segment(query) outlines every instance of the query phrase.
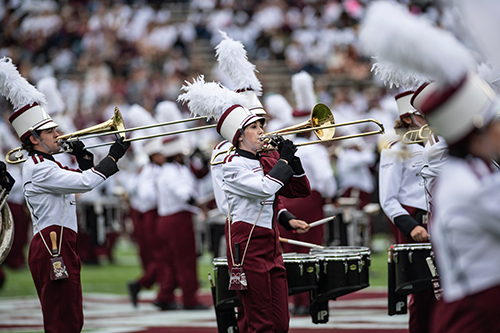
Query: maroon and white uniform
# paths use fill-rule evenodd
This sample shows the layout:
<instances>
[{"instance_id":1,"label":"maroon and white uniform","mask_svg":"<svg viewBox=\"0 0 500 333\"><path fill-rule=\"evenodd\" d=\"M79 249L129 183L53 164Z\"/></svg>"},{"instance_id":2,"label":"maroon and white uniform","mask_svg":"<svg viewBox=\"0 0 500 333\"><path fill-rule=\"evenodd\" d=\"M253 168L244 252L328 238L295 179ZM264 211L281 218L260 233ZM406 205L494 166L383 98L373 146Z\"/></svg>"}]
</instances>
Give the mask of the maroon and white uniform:
<instances>
[{"instance_id":1,"label":"maroon and white uniform","mask_svg":"<svg viewBox=\"0 0 500 333\"><path fill-rule=\"evenodd\" d=\"M289 327L288 292L286 273L281 252L276 218L277 208L276 198L278 193L287 197L304 197L310 194L309 183L300 164L300 159L293 167L270 156L257 155L237 149L236 153L226 158L222 169L223 177L223 183L222 188L226 197L231 217L230 226L231 241L229 241L229 231L226 235L229 270L233 267L230 246L234 249L234 243L240 243L242 265L248 279L248 290L236 291L245 308L245 317L249 332L287 332ZM255 222L255 227L249 240L250 231ZM249 242L247 251L245 253L247 242Z\"/></svg>"},{"instance_id":2,"label":"maroon and white uniform","mask_svg":"<svg viewBox=\"0 0 500 333\"><path fill-rule=\"evenodd\" d=\"M409 242L408 235L418 223L403 219L399 225L399 216L411 216L414 218L418 211L423 212L427 211L425 196L425 192L422 179L419 173L422 167L422 153L424 148L420 145L416 144L406 145L399 141L393 141L381 153L379 171L379 198L381 207L386 215L399 230L396 239L397 243L404 243Z\"/></svg>"},{"instance_id":3,"label":"maroon and white uniform","mask_svg":"<svg viewBox=\"0 0 500 333\"><path fill-rule=\"evenodd\" d=\"M431 224L432 242L436 257L443 290L443 301L437 307L432 327L434 332L500 332L500 310L498 303L500 292L500 208L497 191L500 186L500 173L493 173L491 165L480 159L469 156L464 158L449 157L443 166L436 184L433 198L434 204L434 212Z\"/></svg>"},{"instance_id":4,"label":"maroon and white uniform","mask_svg":"<svg viewBox=\"0 0 500 333\"><path fill-rule=\"evenodd\" d=\"M110 157L106 157L95 167L81 166L85 171L66 169L49 154L34 152L23 165L23 185L26 202L31 212L34 236L31 242L29 252L29 266L41 304L44 320L44 326L45 332L80 332L83 324L82 295L80 277L81 262L77 250L77 223L75 193L88 192L100 184L110 176L118 171L116 164ZM62 231L62 244L59 250L67 269L69 278L55 281L50 280L50 261L51 255L42 240L50 247L50 240L49 235L52 230L56 232L58 246Z\"/></svg>"},{"instance_id":5,"label":"maroon and white uniform","mask_svg":"<svg viewBox=\"0 0 500 333\"><path fill-rule=\"evenodd\" d=\"M389 144L388 148L381 151L379 175L379 196L381 207L388 218L392 221L394 226L393 231L397 243L401 244L408 243L415 243L409 234L418 225L426 227L421 221L427 210L424 183L420 173L422 166L422 155L424 148L418 144L405 145L400 141L396 141ZM430 326L430 318L436 301L432 289L410 295L410 301L408 305L410 315L409 322L410 332L427 332Z\"/></svg>"},{"instance_id":6,"label":"maroon and white uniform","mask_svg":"<svg viewBox=\"0 0 500 333\"><path fill-rule=\"evenodd\" d=\"M197 196L195 179L189 168L177 162L164 163L161 169L157 180L158 194L158 230L159 244L162 260L159 277L160 281L160 288L157 298L157 302L167 304L174 302L174 290L179 286L182 290L183 303L185 307L193 307L198 305L197 294L198 288L195 235L193 223L193 212L198 212L198 208L189 204Z\"/></svg>"}]
</instances>

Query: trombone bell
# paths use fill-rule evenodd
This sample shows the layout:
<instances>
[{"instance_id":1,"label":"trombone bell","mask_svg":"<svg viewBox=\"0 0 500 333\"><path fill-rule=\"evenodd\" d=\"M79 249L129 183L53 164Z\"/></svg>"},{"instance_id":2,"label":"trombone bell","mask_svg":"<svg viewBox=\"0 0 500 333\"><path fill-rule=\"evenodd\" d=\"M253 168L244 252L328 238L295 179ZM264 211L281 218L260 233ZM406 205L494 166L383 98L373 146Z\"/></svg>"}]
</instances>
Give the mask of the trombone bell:
<instances>
[{"instance_id":1,"label":"trombone bell","mask_svg":"<svg viewBox=\"0 0 500 333\"><path fill-rule=\"evenodd\" d=\"M325 140L333 138L335 133L335 127L328 127L330 125L335 125L335 120L333 114L329 108L325 104L319 103L314 106L311 115L311 122L312 128L319 127L327 127L325 128L315 129L313 130L315 134L319 140Z\"/></svg>"},{"instance_id":2,"label":"trombone bell","mask_svg":"<svg viewBox=\"0 0 500 333\"><path fill-rule=\"evenodd\" d=\"M113 131L120 131L125 130L125 126L122 115L117 107L115 107L113 116L108 120L104 122L88 128L84 129L71 133L62 135L57 137L58 140L69 141L73 141L70 139L77 139L84 136L95 134L101 134ZM121 137L126 138L125 132L121 132L117 134Z\"/></svg>"}]
</instances>

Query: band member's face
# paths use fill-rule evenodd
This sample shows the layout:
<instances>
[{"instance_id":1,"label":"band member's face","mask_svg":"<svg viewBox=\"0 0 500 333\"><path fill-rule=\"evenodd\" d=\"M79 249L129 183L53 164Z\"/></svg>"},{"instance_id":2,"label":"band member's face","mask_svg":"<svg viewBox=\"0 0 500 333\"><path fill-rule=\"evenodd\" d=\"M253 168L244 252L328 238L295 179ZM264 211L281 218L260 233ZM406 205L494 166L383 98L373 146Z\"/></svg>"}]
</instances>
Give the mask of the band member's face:
<instances>
[{"instance_id":1,"label":"band member's face","mask_svg":"<svg viewBox=\"0 0 500 333\"><path fill-rule=\"evenodd\" d=\"M491 145L492 158L496 160L497 162L500 157L500 120L496 120L489 125L487 130L488 140Z\"/></svg>"},{"instance_id":2,"label":"band member's face","mask_svg":"<svg viewBox=\"0 0 500 333\"><path fill-rule=\"evenodd\" d=\"M264 133L262 125L260 121L256 121L246 127L243 133L239 138L240 142L239 147L240 149L249 151L254 153L263 147L263 141L260 140L260 136Z\"/></svg>"},{"instance_id":3,"label":"band member's face","mask_svg":"<svg viewBox=\"0 0 500 333\"><path fill-rule=\"evenodd\" d=\"M41 135L39 135L44 144L38 143L36 148L37 150L51 154L58 152L60 149L57 138L60 134L58 132L55 128L50 128L52 129L42 130L40 134Z\"/></svg>"}]
</instances>

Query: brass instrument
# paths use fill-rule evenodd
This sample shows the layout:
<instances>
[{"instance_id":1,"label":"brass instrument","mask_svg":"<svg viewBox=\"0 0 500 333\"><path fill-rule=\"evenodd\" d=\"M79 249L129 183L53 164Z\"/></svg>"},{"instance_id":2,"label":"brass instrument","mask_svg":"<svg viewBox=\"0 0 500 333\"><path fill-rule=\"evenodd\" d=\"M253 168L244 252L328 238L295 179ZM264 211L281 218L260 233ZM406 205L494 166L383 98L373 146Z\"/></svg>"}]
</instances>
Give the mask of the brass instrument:
<instances>
[{"instance_id":1,"label":"brass instrument","mask_svg":"<svg viewBox=\"0 0 500 333\"><path fill-rule=\"evenodd\" d=\"M410 130L405 133L402 138L402 142L405 144L426 143L429 138L430 134L430 130L427 124L424 124L420 129L416 130Z\"/></svg>"},{"instance_id":2,"label":"brass instrument","mask_svg":"<svg viewBox=\"0 0 500 333\"><path fill-rule=\"evenodd\" d=\"M0 264L4 261L8 254L12 246L14 234L14 229L13 218L9 207L6 203L8 193L5 189L1 189L0 192Z\"/></svg>"},{"instance_id":3,"label":"brass instrument","mask_svg":"<svg viewBox=\"0 0 500 333\"><path fill-rule=\"evenodd\" d=\"M335 124L335 119L330 109L325 104L319 103L312 108L310 119L300 124L264 134L261 138L261 140L269 144L263 150L277 149L272 144L277 136L289 135L313 131L319 140L310 141L296 144L296 146L303 146L312 144L329 142L341 140L358 137L362 137L377 134L384 134L384 129L383 124L374 119L367 119ZM371 122L379 126L379 130L349 135L334 137L335 132L335 128L343 126L358 124ZM214 165L222 164L222 161L216 162L215 161L220 154L229 154L234 148L233 146L228 150L219 152L214 155L210 163Z\"/></svg>"},{"instance_id":4,"label":"brass instrument","mask_svg":"<svg viewBox=\"0 0 500 333\"><path fill-rule=\"evenodd\" d=\"M67 152L69 147L66 143L77 141L81 139L85 139L110 135L114 135L117 137L123 137L125 142L130 142L164 136L171 135L200 130L217 127L213 124L186 129L138 137L130 139L126 139L126 133L128 132L147 129L157 127L170 125L205 119L208 117L196 117L167 122L148 125L126 129L125 126L122 115L117 107L115 107L113 116L109 120L97 125L71 133L62 135L57 138L62 149L59 153ZM23 157L22 148L18 147L8 152L5 158L8 164L16 164L25 162L26 158ZM90 149L110 145L115 142L107 142L84 147Z\"/></svg>"}]
</instances>

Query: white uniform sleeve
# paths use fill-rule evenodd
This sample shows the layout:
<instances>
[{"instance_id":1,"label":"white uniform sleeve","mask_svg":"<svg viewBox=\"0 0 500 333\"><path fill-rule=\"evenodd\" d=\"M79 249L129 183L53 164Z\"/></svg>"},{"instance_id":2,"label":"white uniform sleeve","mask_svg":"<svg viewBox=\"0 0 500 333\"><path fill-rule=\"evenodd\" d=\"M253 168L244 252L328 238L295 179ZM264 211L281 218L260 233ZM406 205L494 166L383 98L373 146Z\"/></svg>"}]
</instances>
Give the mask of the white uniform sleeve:
<instances>
[{"instance_id":1,"label":"white uniform sleeve","mask_svg":"<svg viewBox=\"0 0 500 333\"><path fill-rule=\"evenodd\" d=\"M398 195L401 184L403 169L402 157L398 150L385 149L381 152L379 171L379 196L380 204L387 217L394 223L394 218L403 215L409 215L409 213L403 208L398 199Z\"/></svg>"},{"instance_id":2,"label":"white uniform sleeve","mask_svg":"<svg viewBox=\"0 0 500 333\"><path fill-rule=\"evenodd\" d=\"M482 225L489 233L495 235L497 238L500 237L500 201L498 198L498 193L500 186L500 173L496 172L492 178L485 182L484 186L474 198L473 200L475 203L471 206L478 210L476 216L487 216L487 218L478 218L477 223Z\"/></svg>"},{"instance_id":3,"label":"white uniform sleeve","mask_svg":"<svg viewBox=\"0 0 500 333\"><path fill-rule=\"evenodd\" d=\"M223 169L224 190L233 194L247 197L251 196L266 199L278 192L284 184L279 180L268 175L264 176L263 175L261 170L254 172L254 170L246 169L244 168L236 162L232 161L223 165Z\"/></svg>"},{"instance_id":4,"label":"white uniform sleeve","mask_svg":"<svg viewBox=\"0 0 500 333\"><path fill-rule=\"evenodd\" d=\"M104 175L94 170L94 168L81 172L66 170L61 168L54 163L48 162L42 162L40 165L33 169L32 180L33 191L37 193L67 194L88 192L100 184L106 179Z\"/></svg>"}]
</instances>

